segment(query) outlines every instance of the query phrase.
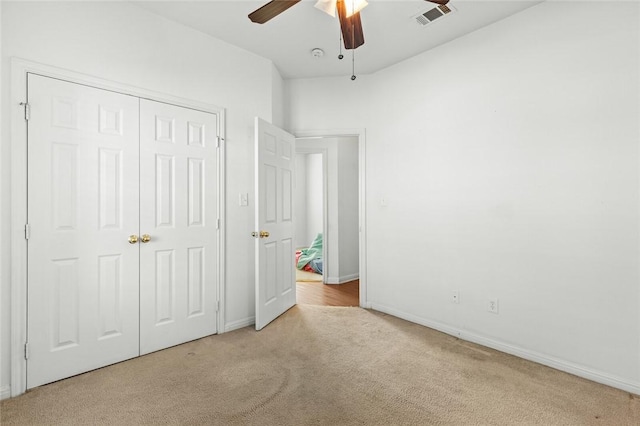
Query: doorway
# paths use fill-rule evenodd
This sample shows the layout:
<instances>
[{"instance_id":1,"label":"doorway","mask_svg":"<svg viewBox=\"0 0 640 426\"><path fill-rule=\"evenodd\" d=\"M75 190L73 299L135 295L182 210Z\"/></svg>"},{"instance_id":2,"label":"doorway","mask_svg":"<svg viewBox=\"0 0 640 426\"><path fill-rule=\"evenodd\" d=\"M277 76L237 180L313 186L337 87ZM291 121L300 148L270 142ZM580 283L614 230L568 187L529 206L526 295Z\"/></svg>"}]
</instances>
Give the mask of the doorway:
<instances>
[{"instance_id":1,"label":"doorway","mask_svg":"<svg viewBox=\"0 0 640 426\"><path fill-rule=\"evenodd\" d=\"M296 182L295 205L295 234L296 260L295 264L296 282L325 282L324 270L327 257L326 252L326 198L327 180L326 166L327 149L311 149L299 148L296 152Z\"/></svg>"},{"instance_id":2,"label":"doorway","mask_svg":"<svg viewBox=\"0 0 640 426\"><path fill-rule=\"evenodd\" d=\"M359 306L359 249L359 136L346 135L303 138L296 139L296 247L297 287L298 303L305 303L338 306Z\"/></svg>"}]
</instances>

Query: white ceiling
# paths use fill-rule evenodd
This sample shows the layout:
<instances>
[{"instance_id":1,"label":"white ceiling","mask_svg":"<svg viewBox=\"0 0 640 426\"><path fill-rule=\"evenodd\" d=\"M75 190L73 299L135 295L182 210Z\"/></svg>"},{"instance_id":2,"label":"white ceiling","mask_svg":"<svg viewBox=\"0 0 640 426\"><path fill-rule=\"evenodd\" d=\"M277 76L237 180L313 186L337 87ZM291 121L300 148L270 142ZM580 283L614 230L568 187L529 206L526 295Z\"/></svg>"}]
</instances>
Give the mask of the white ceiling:
<instances>
[{"instance_id":1,"label":"white ceiling","mask_svg":"<svg viewBox=\"0 0 640 426\"><path fill-rule=\"evenodd\" d=\"M232 1L215 0L166 1L135 1L137 5L152 12L272 60L284 78L297 78L351 75L352 60L350 51L343 51L345 58L338 61L339 47L339 23L337 18L333 18L314 7L315 0L304 0L265 24L254 24L246 16L269 1L238 0ZM423 0L369 0L369 5L360 13L366 43L355 51L355 68L358 75L372 73L521 11L541 1L515 0L451 0L449 5L458 10L426 26L418 25L413 17L437 6ZM311 54L312 48L322 48L325 53L324 58L314 58Z\"/></svg>"}]
</instances>

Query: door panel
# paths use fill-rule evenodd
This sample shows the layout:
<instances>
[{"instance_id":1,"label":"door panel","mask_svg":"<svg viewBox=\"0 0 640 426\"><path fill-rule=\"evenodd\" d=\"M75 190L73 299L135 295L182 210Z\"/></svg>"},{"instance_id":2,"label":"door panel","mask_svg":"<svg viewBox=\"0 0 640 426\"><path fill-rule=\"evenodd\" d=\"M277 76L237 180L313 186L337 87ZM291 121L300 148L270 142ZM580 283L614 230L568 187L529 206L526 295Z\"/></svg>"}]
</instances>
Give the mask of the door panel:
<instances>
[{"instance_id":1,"label":"door panel","mask_svg":"<svg viewBox=\"0 0 640 426\"><path fill-rule=\"evenodd\" d=\"M256 181L256 229L257 233L256 246L256 330L261 329L296 303L295 272L293 265L295 254L293 240L293 188L295 176L294 164L295 138L282 130L256 117L255 157L256 161L255 171ZM262 237L258 234L264 230L270 235Z\"/></svg>"},{"instance_id":2,"label":"door panel","mask_svg":"<svg viewBox=\"0 0 640 426\"><path fill-rule=\"evenodd\" d=\"M218 179L217 138L217 115L142 99L140 121L141 223L140 234L150 234L151 241L141 244L140 310L141 328L140 346L142 354L217 333L216 313L217 301L217 196Z\"/></svg>"},{"instance_id":3,"label":"door panel","mask_svg":"<svg viewBox=\"0 0 640 426\"><path fill-rule=\"evenodd\" d=\"M217 332L218 184L217 115L146 100L32 74L27 78L31 118L28 122L28 218L31 234L28 244L28 330L30 354L27 363L27 389ZM149 233L150 240L129 241L130 236L137 237Z\"/></svg>"},{"instance_id":4,"label":"door panel","mask_svg":"<svg viewBox=\"0 0 640 426\"><path fill-rule=\"evenodd\" d=\"M28 123L28 220L31 230L28 246L28 331L30 352L26 386L30 388L138 355L138 245L128 244L128 235L138 233L139 222L138 199L138 98L70 83L29 73L28 88L31 117Z\"/></svg>"}]
</instances>

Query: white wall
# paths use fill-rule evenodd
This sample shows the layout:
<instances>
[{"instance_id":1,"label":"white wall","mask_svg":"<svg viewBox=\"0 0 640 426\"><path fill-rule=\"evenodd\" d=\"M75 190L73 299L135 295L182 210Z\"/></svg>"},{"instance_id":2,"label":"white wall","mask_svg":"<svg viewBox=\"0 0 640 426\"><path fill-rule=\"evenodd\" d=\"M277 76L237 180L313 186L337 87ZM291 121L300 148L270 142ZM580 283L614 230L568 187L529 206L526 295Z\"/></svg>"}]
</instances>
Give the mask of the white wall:
<instances>
[{"instance_id":1,"label":"white wall","mask_svg":"<svg viewBox=\"0 0 640 426\"><path fill-rule=\"evenodd\" d=\"M342 137L337 140L338 157L339 163L338 167L339 191L338 197L339 209L339 230L340 282L359 278L359 175L358 166L359 154L357 137Z\"/></svg>"},{"instance_id":2,"label":"white wall","mask_svg":"<svg viewBox=\"0 0 640 426\"><path fill-rule=\"evenodd\" d=\"M2 2L1 41L1 68L2 111L9 111L10 58L14 56L146 89L226 107L227 184L226 311L225 323L228 328L251 324L254 315L253 252L254 240L249 236L253 226L253 208L238 207L238 193L253 193L253 116L259 116L267 120L283 121L282 80L271 62L193 30L159 17L125 2L41 2ZM0 331L1 352L0 389L9 384L9 325L7 321L10 316L10 158L9 117L3 114L1 123L0 166L0 262L2 327Z\"/></svg>"},{"instance_id":3,"label":"white wall","mask_svg":"<svg viewBox=\"0 0 640 426\"><path fill-rule=\"evenodd\" d=\"M284 94L284 82L278 69L272 63L272 84L271 88L272 108L272 116L271 123L282 128L285 124L285 120L284 113L285 115Z\"/></svg>"},{"instance_id":4,"label":"white wall","mask_svg":"<svg viewBox=\"0 0 640 426\"><path fill-rule=\"evenodd\" d=\"M318 233L323 233L324 221L323 190L324 192L323 177L323 154L306 154L306 194L307 198L306 211L306 217L307 227L305 239L305 246L309 246L313 241Z\"/></svg>"},{"instance_id":5,"label":"white wall","mask_svg":"<svg viewBox=\"0 0 640 426\"><path fill-rule=\"evenodd\" d=\"M371 76L361 76L353 83L347 77L288 81L287 86L290 129L366 128L367 270L367 299L371 306L442 330L640 394L639 247L639 126L639 4L628 2L608 3L606 15L598 2L546 2ZM486 312L489 297L499 297L499 315ZM452 290L460 291L460 304L451 303Z\"/></svg>"},{"instance_id":6,"label":"white wall","mask_svg":"<svg viewBox=\"0 0 640 426\"><path fill-rule=\"evenodd\" d=\"M307 169L306 171L307 158L306 154L297 153L295 166L296 168L294 219L295 225L295 247L300 248L309 246L307 241L306 243L307 235Z\"/></svg>"},{"instance_id":7,"label":"white wall","mask_svg":"<svg viewBox=\"0 0 640 426\"><path fill-rule=\"evenodd\" d=\"M8 214L9 209L6 205L7 202L5 198L10 184L10 171L6 170L4 166L9 153L8 148L4 142L4 131L5 123L0 119L0 255L0 360L0 400L10 396L10 364L11 348L6 339L10 334L10 309L6 308L9 302L9 294L4 291L5 285L10 282L10 272L8 266L8 259L4 260L10 248L10 241L4 237L10 234L9 222L10 218ZM4 37L0 30L0 118L4 117L4 100L6 89L3 84L5 71L4 66L3 48L2 48ZM0 23L2 22L3 8L3 2L0 2Z\"/></svg>"}]
</instances>

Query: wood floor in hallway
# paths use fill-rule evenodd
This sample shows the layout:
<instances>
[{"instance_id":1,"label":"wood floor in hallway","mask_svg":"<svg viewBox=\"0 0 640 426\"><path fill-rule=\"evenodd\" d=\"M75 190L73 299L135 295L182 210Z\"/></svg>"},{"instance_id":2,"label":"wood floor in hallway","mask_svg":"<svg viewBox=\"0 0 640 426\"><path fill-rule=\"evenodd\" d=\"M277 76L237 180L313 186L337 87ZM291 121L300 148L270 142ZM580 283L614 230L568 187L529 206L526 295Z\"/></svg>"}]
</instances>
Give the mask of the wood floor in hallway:
<instances>
[{"instance_id":1,"label":"wood floor in hallway","mask_svg":"<svg viewBox=\"0 0 640 426\"><path fill-rule=\"evenodd\" d=\"M328 306L359 306L359 280L355 280L346 283L337 285L331 284L324 284L321 282L296 282L297 299L297 303L304 304Z\"/></svg>"}]
</instances>

